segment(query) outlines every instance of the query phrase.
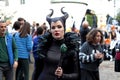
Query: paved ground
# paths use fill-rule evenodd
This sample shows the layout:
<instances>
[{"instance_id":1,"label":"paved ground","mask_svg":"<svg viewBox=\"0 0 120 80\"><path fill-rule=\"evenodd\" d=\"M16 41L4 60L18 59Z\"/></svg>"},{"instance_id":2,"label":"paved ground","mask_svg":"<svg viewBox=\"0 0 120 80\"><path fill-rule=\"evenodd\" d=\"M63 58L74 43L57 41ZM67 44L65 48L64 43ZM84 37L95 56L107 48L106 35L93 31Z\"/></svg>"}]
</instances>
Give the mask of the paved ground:
<instances>
[{"instance_id":1,"label":"paved ground","mask_svg":"<svg viewBox=\"0 0 120 80\"><path fill-rule=\"evenodd\" d=\"M114 61L103 61L100 66L100 71L99 69L100 73L100 80L120 80L120 72L114 72ZM31 77L33 69L33 64L30 64L30 80L31 80Z\"/></svg>"},{"instance_id":2,"label":"paved ground","mask_svg":"<svg viewBox=\"0 0 120 80\"><path fill-rule=\"evenodd\" d=\"M100 66L100 80L120 80L120 72L115 72L114 69L114 61L104 61Z\"/></svg>"},{"instance_id":3,"label":"paved ground","mask_svg":"<svg viewBox=\"0 0 120 80\"><path fill-rule=\"evenodd\" d=\"M114 69L114 61L103 61L100 66L99 68L100 74L100 80L120 80L120 72L115 72ZM34 65L32 64L30 64L30 71L29 80L31 80L34 67ZM33 57L32 60L34 63ZM4 79L3 78L3 80L4 80ZM15 79L14 78L14 80L15 80Z\"/></svg>"}]
</instances>

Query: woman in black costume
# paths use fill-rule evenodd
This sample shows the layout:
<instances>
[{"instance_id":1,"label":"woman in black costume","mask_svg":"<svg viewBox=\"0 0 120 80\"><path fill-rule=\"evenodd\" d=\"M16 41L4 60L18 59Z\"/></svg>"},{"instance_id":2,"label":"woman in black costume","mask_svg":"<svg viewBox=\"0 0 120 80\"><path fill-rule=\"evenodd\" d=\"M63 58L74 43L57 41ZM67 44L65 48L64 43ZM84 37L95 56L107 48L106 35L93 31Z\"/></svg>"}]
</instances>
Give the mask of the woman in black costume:
<instances>
[{"instance_id":1,"label":"woman in black costume","mask_svg":"<svg viewBox=\"0 0 120 80\"><path fill-rule=\"evenodd\" d=\"M38 45L38 49L37 51L41 59L41 60L45 61L43 62L45 63L40 65L44 65L41 73L38 80L79 80L80 75L79 74L79 66L78 61L79 45L79 38L77 34L71 32L65 33L65 28L66 28L65 24L66 20L68 17L68 13L63 11L64 6L63 8L62 6L61 11L64 15L65 16L52 18L51 17L53 14L53 9L50 10L52 11L49 15L48 14L46 18L50 26L50 32L46 33L39 41L40 41Z\"/></svg>"}]
</instances>

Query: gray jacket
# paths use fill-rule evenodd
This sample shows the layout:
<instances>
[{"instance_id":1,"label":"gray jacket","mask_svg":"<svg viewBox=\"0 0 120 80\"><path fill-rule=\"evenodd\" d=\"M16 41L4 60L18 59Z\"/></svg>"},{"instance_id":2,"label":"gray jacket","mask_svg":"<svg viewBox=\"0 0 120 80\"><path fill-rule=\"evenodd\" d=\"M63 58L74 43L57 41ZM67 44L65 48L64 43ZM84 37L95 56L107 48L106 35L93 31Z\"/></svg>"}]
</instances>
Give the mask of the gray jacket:
<instances>
[{"instance_id":1,"label":"gray jacket","mask_svg":"<svg viewBox=\"0 0 120 80\"><path fill-rule=\"evenodd\" d=\"M102 53L102 50L101 45L93 45L87 42L85 42L82 46L80 50L79 56L80 64L80 68L83 69L93 71L98 71L99 64L104 60L102 59L96 59L94 55L95 55L96 51L96 50Z\"/></svg>"}]
</instances>

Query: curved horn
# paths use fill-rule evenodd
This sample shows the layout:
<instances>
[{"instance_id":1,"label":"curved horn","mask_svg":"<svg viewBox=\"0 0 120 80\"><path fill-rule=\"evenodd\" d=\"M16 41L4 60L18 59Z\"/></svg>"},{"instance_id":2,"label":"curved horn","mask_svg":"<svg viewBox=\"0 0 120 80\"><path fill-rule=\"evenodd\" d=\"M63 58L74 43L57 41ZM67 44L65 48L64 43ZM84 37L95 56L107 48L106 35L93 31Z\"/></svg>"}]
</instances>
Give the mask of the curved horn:
<instances>
[{"instance_id":1,"label":"curved horn","mask_svg":"<svg viewBox=\"0 0 120 80\"><path fill-rule=\"evenodd\" d=\"M66 7L63 7L61 9L62 14L64 14L64 18L67 19L68 17L68 13L63 11L64 10L62 9Z\"/></svg>"},{"instance_id":2,"label":"curved horn","mask_svg":"<svg viewBox=\"0 0 120 80\"><path fill-rule=\"evenodd\" d=\"M54 10L53 9L49 9L51 10L51 13L47 16L50 16L50 18L53 14Z\"/></svg>"},{"instance_id":3,"label":"curved horn","mask_svg":"<svg viewBox=\"0 0 120 80\"><path fill-rule=\"evenodd\" d=\"M63 8L64 8L66 7L62 7L61 10L62 13L65 14L65 11L64 13Z\"/></svg>"},{"instance_id":4,"label":"curved horn","mask_svg":"<svg viewBox=\"0 0 120 80\"><path fill-rule=\"evenodd\" d=\"M46 19L50 25L51 17L53 14L54 10L53 9L49 9L51 10L51 13L46 16Z\"/></svg>"}]
</instances>

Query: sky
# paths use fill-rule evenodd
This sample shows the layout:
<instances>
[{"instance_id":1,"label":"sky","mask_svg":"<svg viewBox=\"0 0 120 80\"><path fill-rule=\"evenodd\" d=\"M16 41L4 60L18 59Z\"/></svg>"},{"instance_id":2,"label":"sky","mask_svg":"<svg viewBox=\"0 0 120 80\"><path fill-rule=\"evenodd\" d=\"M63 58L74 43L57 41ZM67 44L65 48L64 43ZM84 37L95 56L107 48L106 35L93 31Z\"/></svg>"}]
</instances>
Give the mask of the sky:
<instances>
[{"instance_id":1,"label":"sky","mask_svg":"<svg viewBox=\"0 0 120 80\"><path fill-rule=\"evenodd\" d=\"M35 14L32 19L34 19L34 18L41 22L46 20L45 18L48 13L50 13L50 10L49 9L51 8L55 10L55 12L53 16L59 16L61 15L60 10L60 8L64 6L65 8L64 10L68 12L70 17L67 20L67 21L66 25L68 26L72 26L74 20L76 21L76 25L79 30L79 28L80 24L86 10L87 9L91 9L95 11L95 12L98 16L99 17L103 16L104 21L106 19L104 19L106 16L106 14L110 14L113 18L116 13L116 11L119 6L118 6L120 2L120 0L115 0L116 2L116 9L114 6L114 0L113 0L109 2L106 0L84 0L82 1L88 4L88 6L80 4L65 4L67 3L61 4L50 4L50 1L52 0L43 0L42 2L39 0L35 0L37 1L33 3L32 0L30 3L30 0L29 1L28 5L28 9L30 7L29 5L32 4L31 7L32 6L29 12L32 14ZM71 20L71 16L73 16L73 20ZM33 12L30 11L33 10Z\"/></svg>"},{"instance_id":2,"label":"sky","mask_svg":"<svg viewBox=\"0 0 120 80\"><path fill-rule=\"evenodd\" d=\"M26 5L24 6L25 5L21 6L17 6L19 5L18 0L10 0L10 4L11 8L6 10L7 9L4 9L8 12L11 12L8 10L15 11L16 9L17 13L16 15L15 13L15 19L14 17L13 21L17 19L17 17L25 17L25 19L27 19L31 24L34 20L35 21L42 23L46 20L46 15L50 13L50 10L49 9L51 8L55 10L55 12L53 16L61 16L60 9L61 7L65 7L65 9L64 10L68 12L70 17L67 20L67 25L70 26L71 26L74 20L76 20L76 25L78 29L80 25L80 24L86 10L86 9L90 9L94 10L96 14L100 16L103 15L104 15L105 18L105 15L109 13L113 18L115 13L114 10L115 10L114 5L114 4L113 0L111 2L107 2L107 0L82 0L88 4L88 6L80 4L73 4L75 3L71 4L50 4L50 1L52 0L26 0ZM116 8L120 7L118 6L120 2L120 0L115 0L116 2ZM71 19L71 15L72 16L74 17L72 21Z\"/></svg>"},{"instance_id":3,"label":"sky","mask_svg":"<svg viewBox=\"0 0 120 80\"><path fill-rule=\"evenodd\" d=\"M37 1L33 3L32 0L30 3L30 1L25 5L27 6L24 6L18 9L19 12L17 13L16 17L19 16L26 17L24 18L28 20L32 23L34 21L41 22L42 24L45 20L46 22L46 14L47 16L50 12L49 8L50 9L54 9L54 13L52 17L57 16L58 16L58 17L62 15L60 11L61 7L65 7L64 10L64 11L68 12L70 17L67 19L66 25L71 27L73 23L74 20L76 20L76 25L78 25L79 27L82 17L83 19L84 14L86 10L86 6L85 5L75 4L65 4L67 3L63 4L50 4L50 0L43 0L42 2L39 0L35 0ZM73 20L71 20L71 16L74 16Z\"/></svg>"}]
</instances>

